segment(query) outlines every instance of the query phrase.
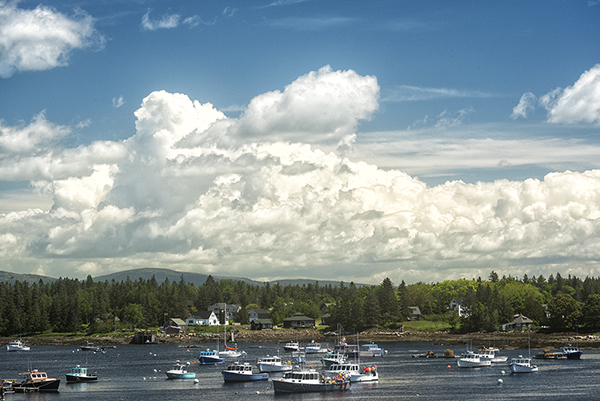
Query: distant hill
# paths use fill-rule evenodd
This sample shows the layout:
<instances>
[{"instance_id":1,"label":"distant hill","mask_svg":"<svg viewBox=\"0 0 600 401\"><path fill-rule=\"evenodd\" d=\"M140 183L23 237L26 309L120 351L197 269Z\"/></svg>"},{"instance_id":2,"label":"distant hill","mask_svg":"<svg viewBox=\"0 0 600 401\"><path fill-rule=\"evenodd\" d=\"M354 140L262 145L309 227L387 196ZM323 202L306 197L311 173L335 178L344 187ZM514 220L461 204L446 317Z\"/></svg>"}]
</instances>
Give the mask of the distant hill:
<instances>
[{"instance_id":1,"label":"distant hill","mask_svg":"<svg viewBox=\"0 0 600 401\"><path fill-rule=\"evenodd\" d=\"M182 275L185 282L192 283L197 286L204 284L209 274L198 273L182 272L168 269L152 268L142 268L130 270L122 271L96 277L93 277L94 281L106 281L111 282L113 279L117 282L126 281L128 276L132 282L140 278L148 281L153 275L159 284L163 283L168 278L170 282L180 282ZM261 282L245 278L217 276L213 275L214 281L226 280L243 281L251 285L261 285L264 283Z\"/></svg>"},{"instance_id":2,"label":"distant hill","mask_svg":"<svg viewBox=\"0 0 600 401\"><path fill-rule=\"evenodd\" d=\"M179 282L182 276L186 282L199 286L205 283L209 274L200 273L182 272L169 269L145 268L117 272L101 276L93 277L94 281L101 282L114 280L118 282L126 281L128 277L132 282L141 278L148 281L154 275L159 285L168 278L170 282ZM17 281L32 283L37 282L41 279L45 282L52 282L58 279L50 277L32 274L22 274L3 271L0 271L0 282L13 282ZM318 281L320 286L328 285L339 286L341 281L300 279L273 280L269 282L271 286L278 282L282 286L293 285L303 285L314 284ZM239 277L218 276L212 275L215 281L225 280L242 281L250 285L255 285L262 286L265 282ZM355 283L356 286L364 286L367 284L361 284ZM346 286L350 281L345 281Z\"/></svg>"},{"instance_id":3,"label":"distant hill","mask_svg":"<svg viewBox=\"0 0 600 401\"><path fill-rule=\"evenodd\" d=\"M170 282L179 282L182 276L184 280L197 286L204 284L209 274L198 273L182 272L168 269L146 268L142 268L112 273L112 274L94 277L94 281L103 281L108 280L110 283L113 279L117 282L126 281L128 276L132 282L140 278L146 280L151 279L154 274L158 284L162 283L168 278ZM320 285L327 285L338 286L341 281L327 281L305 279L286 279L282 280L276 280L268 282L272 285L278 282L283 286L292 285L301 285L314 284L318 281ZM242 281L250 285L254 285L263 286L264 282L241 277L233 277L212 275L215 281L225 280ZM363 286L367 284L354 284L358 286ZM349 285L349 282L344 283Z\"/></svg>"},{"instance_id":4,"label":"distant hill","mask_svg":"<svg viewBox=\"0 0 600 401\"><path fill-rule=\"evenodd\" d=\"M30 284L39 282L40 278L45 283L54 282L57 279L51 277L33 274L24 274L2 271L0 271L0 282L7 282L14 283L15 281L26 282Z\"/></svg>"}]
</instances>

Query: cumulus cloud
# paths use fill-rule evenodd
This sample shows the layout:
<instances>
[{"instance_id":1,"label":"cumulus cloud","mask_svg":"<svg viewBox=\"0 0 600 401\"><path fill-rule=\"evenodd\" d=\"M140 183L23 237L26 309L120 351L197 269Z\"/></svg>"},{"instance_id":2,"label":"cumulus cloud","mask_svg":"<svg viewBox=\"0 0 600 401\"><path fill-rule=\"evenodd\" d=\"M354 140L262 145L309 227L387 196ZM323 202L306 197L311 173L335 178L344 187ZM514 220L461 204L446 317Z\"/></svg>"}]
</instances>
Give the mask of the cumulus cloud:
<instances>
[{"instance_id":1,"label":"cumulus cloud","mask_svg":"<svg viewBox=\"0 0 600 401\"><path fill-rule=\"evenodd\" d=\"M600 125L600 63L589 70L583 73L573 86L563 89L559 87L538 98L533 94L529 92L524 94L521 98L518 105L514 107L511 116L514 119L521 117L526 118L538 107L544 107L547 111L547 121L551 123L573 124L577 124L581 123L588 124Z\"/></svg>"},{"instance_id":2,"label":"cumulus cloud","mask_svg":"<svg viewBox=\"0 0 600 401\"><path fill-rule=\"evenodd\" d=\"M520 100L518 105L514 107L510 118L516 119L520 117L527 118L530 113L534 111L538 103L537 97L531 92L526 92L528 93L523 94Z\"/></svg>"},{"instance_id":3,"label":"cumulus cloud","mask_svg":"<svg viewBox=\"0 0 600 401\"><path fill-rule=\"evenodd\" d=\"M101 142L85 147L29 156L41 172L22 174L53 198L51 210L22 210L0 215L0 253L7 269L32 265L46 274L65 275L73 271L103 273L113 268L160 267L260 278L303 277L377 283L384 277L414 281L486 275L491 268L508 273L528 271L539 274L541 264L552 263L552 272L558 267L597 269L600 253L597 244L600 233L600 171L551 173L541 180L479 182L472 184L455 181L432 187L400 170L388 169L334 152L324 152L318 143L331 140L345 152L355 144L354 127L377 109L378 87L375 78L361 76L352 71L335 71L325 68L298 78L284 89L256 96L239 119L228 118L210 104L191 100L187 95L158 91L146 96L136 114L136 133L124 142ZM63 165L61 174L49 167ZM65 270L51 272L59 265Z\"/></svg>"},{"instance_id":4,"label":"cumulus cloud","mask_svg":"<svg viewBox=\"0 0 600 401\"><path fill-rule=\"evenodd\" d=\"M70 129L66 127L53 124L46 120L44 111L35 117L29 125L25 126L13 127L4 125L0 119L0 159L16 154L21 155L31 154L46 148L52 145L70 133Z\"/></svg>"},{"instance_id":5,"label":"cumulus cloud","mask_svg":"<svg viewBox=\"0 0 600 401\"><path fill-rule=\"evenodd\" d=\"M93 45L102 46L104 39L94 28L94 21L92 17L81 11L70 17L63 14L50 7L39 5L33 10L17 8L18 2L11 2L0 1L0 77L9 78L18 71L39 71L67 65L70 53L74 50L88 47Z\"/></svg>"},{"instance_id":6,"label":"cumulus cloud","mask_svg":"<svg viewBox=\"0 0 600 401\"><path fill-rule=\"evenodd\" d=\"M326 141L338 142L342 138L353 133L360 120L369 119L378 106L379 88L376 78L371 76L361 76L353 71L334 71L328 66L299 78L285 88L284 92L274 91L253 98L247 109L232 129L232 134L240 138L256 140L276 140L280 139L311 143Z\"/></svg>"},{"instance_id":7,"label":"cumulus cloud","mask_svg":"<svg viewBox=\"0 0 600 401\"><path fill-rule=\"evenodd\" d=\"M557 99L549 105L548 121L552 123L565 123L569 124L584 123L600 125L600 64L597 64L591 69L583 73L576 83L572 86L565 88Z\"/></svg>"}]
</instances>

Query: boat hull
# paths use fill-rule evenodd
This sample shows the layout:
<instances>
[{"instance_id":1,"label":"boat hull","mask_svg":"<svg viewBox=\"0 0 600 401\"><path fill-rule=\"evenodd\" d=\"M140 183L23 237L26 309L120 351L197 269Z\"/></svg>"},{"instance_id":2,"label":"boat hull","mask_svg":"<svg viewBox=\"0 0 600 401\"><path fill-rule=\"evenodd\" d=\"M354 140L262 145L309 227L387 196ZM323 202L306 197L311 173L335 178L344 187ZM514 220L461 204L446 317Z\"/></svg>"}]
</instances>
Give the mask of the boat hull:
<instances>
[{"instance_id":1,"label":"boat hull","mask_svg":"<svg viewBox=\"0 0 600 401\"><path fill-rule=\"evenodd\" d=\"M225 382L240 382L255 381L259 381L268 380L269 377L267 373L252 374L234 373L236 372L223 371L222 374Z\"/></svg>"},{"instance_id":2,"label":"boat hull","mask_svg":"<svg viewBox=\"0 0 600 401\"><path fill-rule=\"evenodd\" d=\"M12 387L15 392L28 392L32 391L49 392L57 392L59 388L60 383L60 379L51 379L37 382L13 383Z\"/></svg>"},{"instance_id":3,"label":"boat hull","mask_svg":"<svg viewBox=\"0 0 600 401\"><path fill-rule=\"evenodd\" d=\"M292 369L292 365L282 364L276 364L278 365L272 364L262 363L258 362L257 366L260 372L269 372L273 373L280 372L284 372L291 371Z\"/></svg>"},{"instance_id":4,"label":"boat hull","mask_svg":"<svg viewBox=\"0 0 600 401\"><path fill-rule=\"evenodd\" d=\"M200 364L205 365L212 365L222 363L224 363L225 359L224 358L209 356L200 356L199 358Z\"/></svg>"},{"instance_id":5,"label":"boat hull","mask_svg":"<svg viewBox=\"0 0 600 401\"><path fill-rule=\"evenodd\" d=\"M92 375L88 375L84 376L80 375L74 375L66 374L66 379L67 383L73 383L92 382L97 381L98 376Z\"/></svg>"},{"instance_id":6,"label":"boat hull","mask_svg":"<svg viewBox=\"0 0 600 401\"><path fill-rule=\"evenodd\" d=\"M537 366L533 365L532 365L511 364L509 366L512 373L528 373L537 372L538 370Z\"/></svg>"},{"instance_id":7,"label":"boat hull","mask_svg":"<svg viewBox=\"0 0 600 401\"><path fill-rule=\"evenodd\" d=\"M350 381L353 382L369 382L378 381L378 373L376 372L373 374L362 373L360 374L354 374L350 375Z\"/></svg>"},{"instance_id":8,"label":"boat hull","mask_svg":"<svg viewBox=\"0 0 600 401\"><path fill-rule=\"evenodd\" d=\"M571 352L563 354L565 355L567 359L581 359L582 352L580 351L576 351L578 352Z\"/></svg>"},{"instance_id":9,"label":"boat hull","mask_svg":"<svg viewBox=\"0 0 600 401\"><path fill-rule=\"evenodd\" d=\"M490 367L491 365L491 361L472 361L468 360L458 359L457 362L457 366L461 368L471 368Z\"/></svg>"},{"instance_id":10,"label":"boat hull","mask_svg":"<svg viewBox=\"0 0 600 401\"><path fill-rule=\"evenodd\" d=\"M272 380L273 388L275 393L299 393L318 392L339 391L343 391L349 389L348 382L338 383L303 383L286 381L282 380Z\"/></svg>"},{"instance_id":11,"label":"boat hull","mask_svg":"<svg viewBox=\"0 0 600 401\"><path fill-rule=\"evenodd\" d=\"M170 379L195 379L196 377L196 373L180 373L170 372L166 372L167 378Z\"/></svg>"}]
</instances>

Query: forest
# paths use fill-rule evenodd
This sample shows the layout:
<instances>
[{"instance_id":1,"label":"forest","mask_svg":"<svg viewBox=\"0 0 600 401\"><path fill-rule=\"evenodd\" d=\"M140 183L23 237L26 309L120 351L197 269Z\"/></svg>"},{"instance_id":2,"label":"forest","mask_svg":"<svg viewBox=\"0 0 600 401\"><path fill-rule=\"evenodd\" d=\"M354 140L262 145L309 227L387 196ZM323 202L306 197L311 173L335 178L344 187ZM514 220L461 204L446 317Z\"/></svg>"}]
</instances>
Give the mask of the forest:
<instances>
[{"instance_id":1,"label":"forest","mask_svg":"<svg viewBox=\"0 0 600 401\"><path fill-rule=\"evenodd\" d=\"M533 320L536 326L555 331L591 331L600 329L600 278L550 275L547 279L543 276L500 277L492 270L488 278L448 280L436 283L395 284L387 277L380 285L364 286L341 282L337 285L319 285L318 281L313 284L282 286L278 283L258 285L251 285L242 281L224 280L216 281L210 275L204 284L197 286L183 280L158 282L154 277L147 279L96 282L90 275L86 280L63 278L50 282L0 282L0 336L82 332L90 334L137 328L157 328L169 317L186 318L218 302L240 305L239 323L246 324L249 310L259 308L267 310L274 325L280 325L284 319L298 312L320 321L322 307L328 304L328 325L334 329L339 324L350 332L374 327L397 329L410 318L409 307L418 306L423 315L422 319L445 322L451 330L459 332L496 331L501 324L510 322L516 314L522 314ZM456 311L447 310L452 299L461 299L464 313L461 318Z\"/></svg>"}]
</instances>

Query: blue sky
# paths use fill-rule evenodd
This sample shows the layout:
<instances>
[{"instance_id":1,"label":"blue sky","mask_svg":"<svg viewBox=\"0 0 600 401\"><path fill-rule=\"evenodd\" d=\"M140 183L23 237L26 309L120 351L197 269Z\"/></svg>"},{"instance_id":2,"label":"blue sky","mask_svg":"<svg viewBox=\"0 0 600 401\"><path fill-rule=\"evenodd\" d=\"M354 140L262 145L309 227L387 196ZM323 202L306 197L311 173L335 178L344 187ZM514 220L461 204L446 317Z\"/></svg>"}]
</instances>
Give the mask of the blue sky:
<instances>
[{"instance_id":1,"label":"blue sky","mask_svg":"<svg viewBox=\"0 0 600 401\"><path fill-rule=\"evenodd\" d=\"M140 267L160 267L259 278L302 277L379 283L384 277L411 282L487 276L491 270L519 276L557 273L598 276L600 222L600 45L600 1L506 1L502 2L269 0L263 1L0 1L0 252L5 262L2 270L75 277Z\"/></svg>"}]
</instances>

